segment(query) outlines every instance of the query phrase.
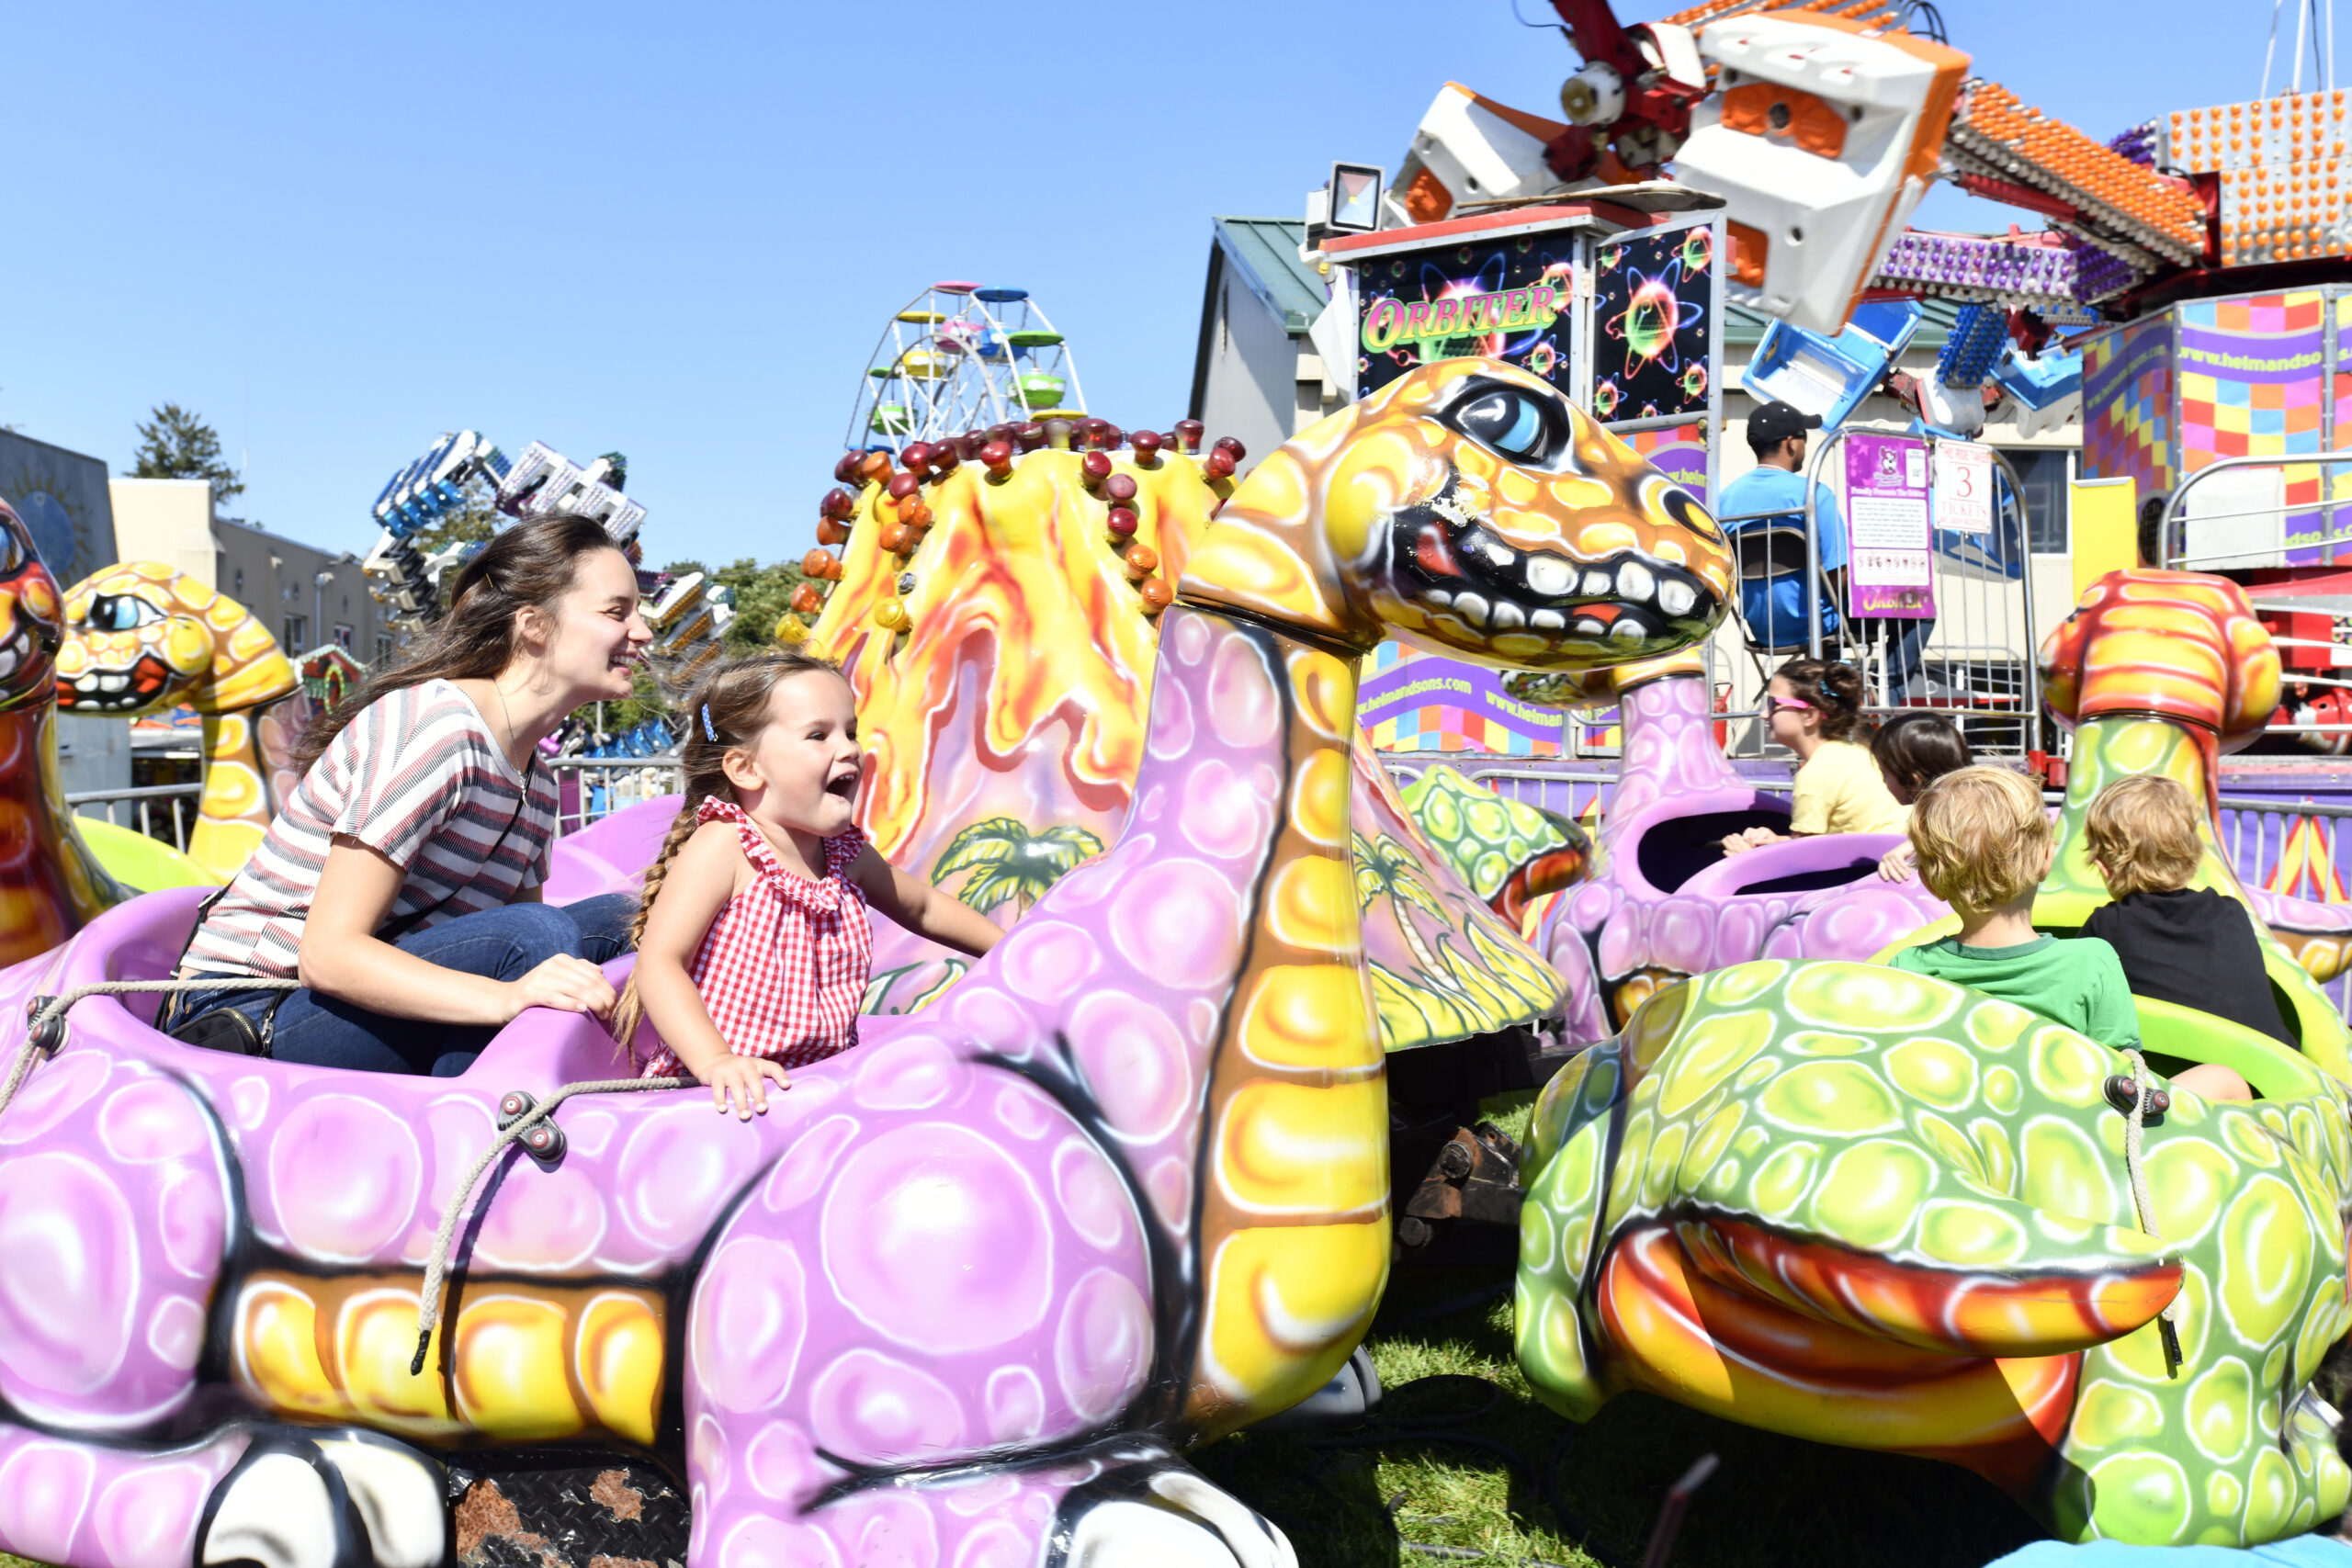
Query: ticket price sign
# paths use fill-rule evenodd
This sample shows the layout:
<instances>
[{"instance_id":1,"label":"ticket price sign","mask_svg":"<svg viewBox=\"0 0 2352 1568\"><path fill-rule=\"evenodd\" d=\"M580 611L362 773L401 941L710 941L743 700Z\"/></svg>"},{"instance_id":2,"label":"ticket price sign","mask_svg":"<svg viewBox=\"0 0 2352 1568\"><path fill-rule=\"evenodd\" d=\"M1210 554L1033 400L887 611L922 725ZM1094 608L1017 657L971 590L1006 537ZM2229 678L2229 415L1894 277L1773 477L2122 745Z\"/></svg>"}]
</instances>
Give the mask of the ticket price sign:
<instances>
[{"instance_id":1,"label":"ticket price sign","mask_svg":"<svg viewBox=\"0 0 2352 1568\"><path fill-rule=\"evenodd\" d=\"M1995 499L1992 449L1980 444L1939 440L1933 448L1933 511L1935 526L1940 530L1980 535L1990 534L1993 525Z\"/></svg>"},{"instance_id":2,"label":"ticket price sign","mask_svg":"<svg viewBox=\"0 0 2352 1568\"><path fill-rule=\"evenodd\" d=\"M1931 571L1929 457L1927 443L1910 438L1856 434L1844 443L1844 512L1849 533L1849 613L1854 616L1932 619L1935 615Z\"/></svg>"}]
</instances>

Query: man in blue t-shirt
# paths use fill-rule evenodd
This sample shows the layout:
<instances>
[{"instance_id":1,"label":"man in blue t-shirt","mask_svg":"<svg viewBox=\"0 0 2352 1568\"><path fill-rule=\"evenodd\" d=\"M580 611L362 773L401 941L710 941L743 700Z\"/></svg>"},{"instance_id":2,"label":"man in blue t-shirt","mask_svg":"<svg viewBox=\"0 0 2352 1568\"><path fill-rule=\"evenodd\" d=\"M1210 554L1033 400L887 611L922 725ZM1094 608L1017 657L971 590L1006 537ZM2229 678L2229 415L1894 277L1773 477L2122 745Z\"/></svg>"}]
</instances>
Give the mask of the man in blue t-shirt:
<instances>
[{"instance_id":1,"label":"man in blue t-shirt","mask_svg":"<svg viewBox=\"0 0 2352 1568\"><path fill-rule=\"evenodd\" d=\"M1821 418L1777 400L1757 410L1749 418L1746 434L1758 466L1724 486L1717 507L1726 530L1733 535L1776 526L1804 527L1807 432L1821 427ZM1805 592L1800 574L1763 580L1743 578L1741 611L1755 639L1777 649L1799 649L1808 641L1807 615L1817 609L1825 639L1836 635L1841 621L1836 605L1844 600L1848 539L1835 495L1826 483L1814 484L1812 506L1820 569L1830 586L1830 595Z\"/></svg>"},{"instance_id":2,"label":"man in blue t-shirt","mask_svg":"<svg viewBox=\"0 0 2352 1568\"><path fill-rule=\"evenodd\" d=\"M1746 434L1758 466L1724 487L1717 511L1728 533L1778 526L1803 527L1808 432L1822 426L1820 415L1805 413L1788 402L1776 400L1759 407L1749 418ZM1836 497L1826 482L1814 483L1812 508L1820 569L1827 592L1805 592L1801 572L1741 581L1741 613L1757 641L1781 650L1801 651L1806 644L1808 604L1819 614L1825 641L1838 635L1847 592L1848 536ZM1871 640L1881 626L1894 631L1889 684L1893 702L1903 703L1915 684L1924 689L1920 650L1934 622L1923 619L1857 624L1848 633Z\"/></svg>"}]
</instances>

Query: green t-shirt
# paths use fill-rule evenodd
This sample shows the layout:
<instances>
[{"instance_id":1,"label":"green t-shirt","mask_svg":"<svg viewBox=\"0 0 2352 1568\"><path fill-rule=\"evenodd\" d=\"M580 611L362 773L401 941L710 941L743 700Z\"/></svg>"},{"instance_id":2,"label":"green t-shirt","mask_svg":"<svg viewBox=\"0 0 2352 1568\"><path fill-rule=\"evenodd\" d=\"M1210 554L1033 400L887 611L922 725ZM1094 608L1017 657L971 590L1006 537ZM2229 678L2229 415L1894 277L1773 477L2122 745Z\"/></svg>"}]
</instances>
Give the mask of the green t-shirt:
<instances>
[{"instance_id":1,"label":"green t-shirt","mask_svg":"<svg viewBox=\"0 0 2352 1568\"><path fill-rule=\"evenodd\" d=\"M2112 1048L2137 1047L2141 1041L2138 1019L2119 958L2110 944L2091 936L2062 940L2044 934L2027 943L1996 948L1966 947L1954 935L1897 953L1891 961L1893 966L1950 981L1999 998L2063 1024Z\"/></svg>"}]
</instances>

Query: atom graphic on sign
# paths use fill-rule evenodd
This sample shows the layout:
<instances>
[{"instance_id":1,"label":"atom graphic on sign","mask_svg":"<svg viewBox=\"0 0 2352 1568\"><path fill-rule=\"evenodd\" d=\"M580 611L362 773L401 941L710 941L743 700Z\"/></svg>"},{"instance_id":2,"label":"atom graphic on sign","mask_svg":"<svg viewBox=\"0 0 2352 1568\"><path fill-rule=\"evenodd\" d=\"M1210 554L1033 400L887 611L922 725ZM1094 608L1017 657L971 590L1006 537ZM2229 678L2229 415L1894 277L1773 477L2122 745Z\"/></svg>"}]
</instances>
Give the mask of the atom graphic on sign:
<instances>
[{"instance_id":1,"label":"atom graphic on sign","mask_svg":"<svg viewBox=\"0 0 2352 1568\"><path fill-rule=\"evenodd\" d=\"M1712 228L1699 227L1687 231L1680 253L1680 260L1686 275L1696 276L1706 273L1713 261L1713 237Z\"/></svg>"},{"instance_id":2,"label":"atom graphic on sign","mask_svg":"<svg viewBox=\"0 0 2352 1568\"><path fill-rule=\"evenodd\" d=\"M1596 386L1591 396L1591 411L1595 417L1606 422L1614 415L1620 398L1620 391L1611 379L1603 378Z\"/></svg>"},{"instance_id":3,"label":"atom graphic on sign","mask_svg":"<svg viewBox=\"0 0 2352 1568\"><path fill-rule=\"evenodd\" d=\"M1654 365L1671 376L1679 376L1687 364L1701 362L1686 359L1676 346L1679 335L1702 324L1705 307L1679 298L1679 290L1687 276L1699 275L1712 260L1712 247L1687 242L1677 247L1657 276L1645 275L1631 264L1623 246L1604 250L1600 262L1604 274L1624 266L1628 284L1624 309L1600 324L1603 334L1626 345L1623 377L1629 381Z\"/></svg>"}]
</instances>

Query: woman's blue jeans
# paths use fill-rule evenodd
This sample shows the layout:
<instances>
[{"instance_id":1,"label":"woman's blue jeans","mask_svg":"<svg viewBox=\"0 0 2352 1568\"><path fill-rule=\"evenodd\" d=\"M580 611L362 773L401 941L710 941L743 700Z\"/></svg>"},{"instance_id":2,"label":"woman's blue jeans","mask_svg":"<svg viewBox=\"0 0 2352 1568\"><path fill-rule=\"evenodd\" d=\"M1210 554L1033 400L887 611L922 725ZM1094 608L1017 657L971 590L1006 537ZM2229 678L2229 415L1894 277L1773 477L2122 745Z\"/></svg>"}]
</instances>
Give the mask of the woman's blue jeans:
<instances>
[{"instance_id":1,"label":"woman's blue jeans","mask_svg":"<svg viewBox=\"0 0 2352 1568\"><path fill-rule=\"evenodd\" d=\"M277 1060L355 1070L450 1077L464 1072L497 1032L496 1026L464 1026L386 1016L305 987L289 993L232 989L187 994L175 1016L183 1021L221 1006L236 1008L258 1025L272 1002L284 996L272 1022L273 1056ZM393 945L438 967L503 981L517 979L552 956L571 955L600 964L624 953L638 901L628 894L608 894L561 907L523 902L469 914L410 933Z\"/></svg>"}]
</instances>

